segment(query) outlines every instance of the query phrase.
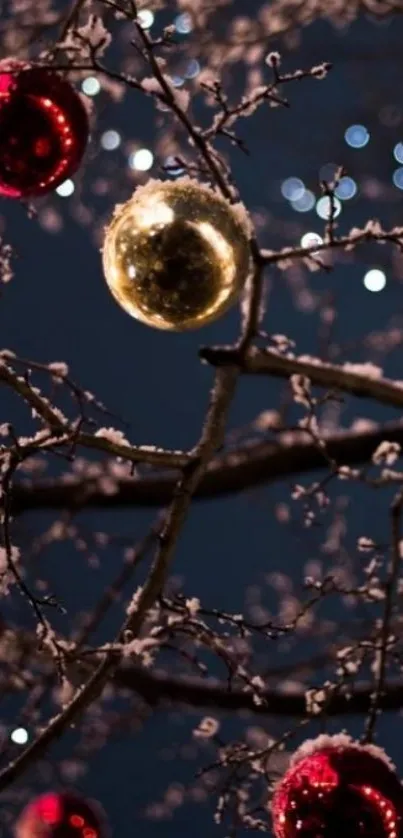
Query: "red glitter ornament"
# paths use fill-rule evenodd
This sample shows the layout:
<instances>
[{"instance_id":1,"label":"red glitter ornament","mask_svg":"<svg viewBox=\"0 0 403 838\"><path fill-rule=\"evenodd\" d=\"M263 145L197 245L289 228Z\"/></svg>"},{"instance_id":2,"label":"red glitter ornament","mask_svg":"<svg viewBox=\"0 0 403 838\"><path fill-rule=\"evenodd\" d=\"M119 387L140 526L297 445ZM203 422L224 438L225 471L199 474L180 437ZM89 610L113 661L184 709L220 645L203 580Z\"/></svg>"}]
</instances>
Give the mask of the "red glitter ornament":
<instances>
[{"instance_id":1,"label":"red glitter ornament","mask_svg":"<svg viewBox=\"0 0 403 838\"><path fill-rule=\"evenodd\" d=\"M98 805L93 802L89 802L74 793L66 792L49 792L33 800L23 811L16 824L15 831L16 838L107 838L107 829L103 812Z\"/></svg>"},{"instance_id":2,"label":"red glitter ornament","mask_svg":"<svg viewBox=\"0 0 403 838\"><path fill-rule=\"evenodd\" d=\"M79 95L65 78L52 70L10 59L0 60L0 195L13 198L26 198L42 195L53 190L76 171L82 159L88 139L89 125L86 109Z\"/></svg>"},{"instance_id":3,"label":"red glitter ornament","mask_svg":"<svg viewBox=\"0 0 403 838\"><path fill-rule=\"evenodd\" d=\"M355 743L346 736L333 737L320 737L307 754L304 747L295 755L291 765L275 790L272 803L273 828L276 838L402 838L403 794L402 786L391 765L373 748L366 748Z\"/></svg>"}]
</instances>

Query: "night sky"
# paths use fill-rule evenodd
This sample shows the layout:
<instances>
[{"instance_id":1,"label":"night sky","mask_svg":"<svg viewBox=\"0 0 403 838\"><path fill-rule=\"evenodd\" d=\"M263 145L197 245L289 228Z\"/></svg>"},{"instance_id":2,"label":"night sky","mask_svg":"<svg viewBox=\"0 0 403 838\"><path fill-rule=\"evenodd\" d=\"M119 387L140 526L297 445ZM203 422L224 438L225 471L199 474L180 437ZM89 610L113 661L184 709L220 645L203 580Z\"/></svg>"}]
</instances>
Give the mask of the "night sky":
<instances>
[{"instance_id":1,"label":"night sky","mask_svg":"<svg viewBox=\"0 0 403 838\"><path fill-rule=\"evenodd\" d=\"M0 343L23 357L45 362L65 360L73 377L130 425L127 435L134 444L149 444L185 449L198 439L212 381L212 371L198 360L198 348L204 344L230 343L239 332L239 312L236 308L209 328L185 334L170 334L147 328L126 315L112 299L103 277L97 236L117 200L128 199L136 183L148 178L128 171L125 147L109 153L99 148L102 133L112 128L142 147L153 148L159 125L149 100L132 90L117 104L102 92L92 100L100 113L74 196L66 198L56 195L37 203L38 217L29 219L23 206L3 199L0 210L7 237L17 252L14 280L5 288L0 301ZM290 109L262 109L239 127L251 156L231 150L234 173L244 202L251 211L266 213L266 223L259 235L262 246L273 248L299 242L303 233L324 229L314 209L306 213L294 211L280 193L283 180L298 176L318 198L319 169L331 161L345 166L360 188L355 199L343 202L339 231L344 232L370 218L379 217L387 228L400 222L401 193L391 180L399 164L393 157L393 148L403 137L403 112L400 87L403 20L395 16L381 25L363 17L342 33L323 21L306 28L296 49L281 45L284 68L293 69L331 60L333 68L326 81L309 81L289 87ZM260 585L262 600L270 601L269 575L277 570L289 574L299 588L307 561L318 558L325 531L304 533L296 511L294 525L286 526L276 519L277 504L290 502L290 480L238 496L194 505L179 541L173 573L188 596L198 596L207 606L241 611ZM207 748L200 753L192 742L191 731L203 714L178 711L150 715L140 732L117 736L90 758L86 772L78 781L79 788L102 802L115 835L126 838L136 834L150 836L227 834L212 823L210 800L198 806L190 799L176 810L171 820L145 818L145 808L161 801L170 784L191 782L198 768L213 756ZM385 248L366 247L349 262L338 260L332 273L301 273L308 290L334 301L338 312L331 341L344 346L342 360L362 361L370 356L359 344L364 335L400 322L403 301L401 281ZM115 549L104 551L99 568L92 569L70 544L59 544L41 558L37 573L46 577L69 611L87 610L117 571ZM264 328L270 333L290 336L301 353L320 353L320 318L317 305L303 307L283 273L276 269L268 273L269 293ZM388 496L337 484L332 499L348 498L349 533L343 538L346 550L352 550L359 535L386 540ZM266 378L241 380L229 417L229 429L245 427L261 412L273 408L284 391L283 384ZM80 515L81 525L139 539L153 519L154 511L136 509ZM403 772L398 717L386 716L379 723L379 741ZM342 426L361 416L385 421L395 417L394 410L348 400L341 410ZM1 391L0 422L11 419L20 433L26 433L26 410L13 395ZM371 138L364 149L351 149L343 137L352 123L367 126ZM21 519L19 537L25 539L47 527L52 517L46 513ZM381 293L371 293L363 286L363 275L374 266L384 269L388 283ZM101 195L96 183L116 167L122 186ZM400 348L387 356L385 374L402 378ZM266 665L284 660L285 645L272 643L265 646ZM52 208L62 219L62 230L51 233L44 228L45 212ZM73 217L78 196L94 213L88 224ZM39 781L35 767L26 779L32 789L43 790L49 786L45 768ZM71 743L68 739L51 752L51 759L69 759ZM370 198L364 194L370 178L377 178L385 187ZM102 642L119 623L119 614L106 621L100 636ZM244 721L226 720L223 730L229 735L244 728ZM250 4L243 0L228 7L227 14L246 13ZM384 105L393 106L397 114L391 126L380 113ZM299 640L298 657L311 653L314 642ZM342 719L351 734L361 733L360 722ZM13 605L22 623L25 619L23 602ZM262 725L270 731L282 729L270 718ZM332 620L343 615L332 605ZM18 717L11 717L2 724L18 724ZM148 174L159 176L157 164Z\"/></svg>"}]
</instances>

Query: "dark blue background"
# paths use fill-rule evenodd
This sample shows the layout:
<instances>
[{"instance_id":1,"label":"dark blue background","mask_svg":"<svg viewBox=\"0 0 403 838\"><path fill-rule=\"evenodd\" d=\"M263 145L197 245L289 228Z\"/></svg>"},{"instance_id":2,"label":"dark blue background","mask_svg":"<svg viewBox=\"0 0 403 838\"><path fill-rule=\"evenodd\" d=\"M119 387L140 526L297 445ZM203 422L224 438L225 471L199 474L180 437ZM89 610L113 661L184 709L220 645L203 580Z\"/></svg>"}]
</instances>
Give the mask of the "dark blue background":
<instances>
[{"instance_id":1,"label":"dark blue background","mask_svg":"<svg viewBox=\"0 0 403 838\"><path fill-rule=\"evenodd\" d=\"M63 229L57 235L46 232L37 219L29 220L22 206L3 202L1 211L7 223L7 234L18 253L15 279L5 290L0 303L0 343L22 356L42 361L66 360L74 378L130 423L129 439L133 442L185 448L197 441L212 379L210 370L198 362L199 344L229 342L239 333L237 310L203 331L178 336L145 328L126 315L112 300L103 278L99 252L88 227L73 220L70 210L78 196L66 200L54 195L49 204L63 215ZM244 202L252 210L263 209L269 214L261 243L272 248L299 241L302 232L321 229L315 212L295 214L281 196L280 181L291 175L299 176L318 195L318 169L328 162L344 163L360 185L371 172L387 184L385 200L365 201L361 196L343 207L340 231L379 215L386 227L400 222L401 194L391 184L394 144L402 138L402 119L391 129L378 119L381 106L390 103L401 109L401 63L402 21L397 17L381 26L364 17L341 34L324 21L305 29L300 49L284 54L284 68L292 69L330 59L335 67L325 82L308 81L288 89L291 110L261 110L239 127L252 152L250 158L233 153L234 171ZM307 536L275 521L274 505L289 498L289 481L251 494L194 506L179 542L174 574L183 577L186 594L199 596L206 605L242 611L249 585L262 586L262 599L270 597L263 576L276 569L290 574L299 586L303 580L305 561L320 556L319 546L323 533ZM114 740L93 757L79 787L103 802L115 834L125 838L139 832L144 836L193 833L194 838L220 830L212 824L210 805L180 807L171 823L144 819L145 805L162 798L171 782L190 782L201 761L184 748L200 715L177 713L149 717L141 734ZM315 293L332 293L337 301L338 315L335 335L339 342L357 341L370 331L384 328L401 310L401 291L386 252L367 247L348 263L338 262L332 274L318 273L306 278ZM101 95L94 102L103 104L82 184L83 198L95 207L97 219L107 217L117 199L125 200L134 188L132 175L118 197L111 191L103 199L91 197L91 180L104 173L104 166L126 166L126 157L119 151L107 154L98 150L100 132L111 126L143 145L152 146L156 128L150 101L131 91L120 106ZM98 570L88 570L84 558L63 544L39 565L70 610L87 609L116 573L117 552L107 550ZM265 328L271 333L284 333L297 342L298 352L318 352L318 313L304 314L296 308L283 274L273 270ZM338 485L336 495L350 495L348 549L362 533L385 541L388 497ZM242 381L230 414L230 428L244 426L262 410L275 406L281 386L263 379ZM134 510L80 516L87 526L139 538L152 518L151 512ZM397 730L401 720L381 719L378 740L403 769ZM1 392L0 422L11 418L20 432L26 433L25 412L15 398ZM382 294L368 294L361 281L366 269L384 263L389 282ZM348 149L343 138L349 124L363 122L372 133L369 145L361 151ZM355 416L391 419L394 411L353 404L343 410L344 425ZM402 378L399 349L387 360L387 374ZM284 660L281 648L267 647L267 662ZM50 522L45 514L36 523L28 517L24 524L35 529ZM367 354L355 349L345 359L362 360ZM241 1L226 12L247 11ZM352 734L362 731L356 721L347 727ZM70 744L56 750L68 759ZM299 645L300 656L310 651L311 645ZM274 722L267 720L267 731L275 730ZM225 731L236 730L231 721ZM35 772L28 778L35 785Z\"/></svg>"}]
</instances>

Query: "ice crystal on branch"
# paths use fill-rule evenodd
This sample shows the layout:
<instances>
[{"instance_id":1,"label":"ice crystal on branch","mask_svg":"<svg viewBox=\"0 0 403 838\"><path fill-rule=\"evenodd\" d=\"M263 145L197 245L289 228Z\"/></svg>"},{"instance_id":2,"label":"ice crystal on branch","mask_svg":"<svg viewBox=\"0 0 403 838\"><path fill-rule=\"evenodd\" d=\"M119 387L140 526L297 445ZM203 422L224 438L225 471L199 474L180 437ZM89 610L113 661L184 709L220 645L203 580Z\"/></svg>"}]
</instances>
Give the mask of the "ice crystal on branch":
<instances>
[{"instance_id":1,"label":"ice crystal on branch","mask_svg":"<svg viewBox=\"0 0 403 838\"><path fill-rule=\"evenodd\" d=\"M193 737L200 739L211 739L218 733L219 729L219 722L215 719L211 717L204 717L201 721L198 726L193 732Z\"/></svg>"},{"instance_id":2,"label":"ice crystal on branch","mask_svg":"<svg viewBox=\"0 0 403 838\"><path fill-rule=\"evenodd\" d=\"M372 459L373 463L377 465L383 464L390 465L394 464L400 455L401 448L400 443L384 441L379 445L374 453L373 452Z\"/></svg>"}]
</instances>

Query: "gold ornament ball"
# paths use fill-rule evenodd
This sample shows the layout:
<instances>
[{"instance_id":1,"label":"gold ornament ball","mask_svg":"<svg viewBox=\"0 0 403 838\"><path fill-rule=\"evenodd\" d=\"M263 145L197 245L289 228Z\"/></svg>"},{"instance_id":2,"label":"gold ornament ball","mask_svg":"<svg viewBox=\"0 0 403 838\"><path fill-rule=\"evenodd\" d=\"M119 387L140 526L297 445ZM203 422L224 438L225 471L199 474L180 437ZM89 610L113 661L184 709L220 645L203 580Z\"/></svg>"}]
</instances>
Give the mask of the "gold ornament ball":
<instances>
[{"instance_id":1,"label":"gold ornament ball","mask_svg":"<svg viewBox=\"0 0 403 838\"><path fill-rule=\"evenodd\" d=\"M149 181L146 186L139 187L128 202L116 208L114 216L106 230L103 249L103 263L106 280L111 292L121 307L133 317L152 327L165 330L181 331L202 327L219 317L239 296L249 271L250 263L250 251L246 226L229 203L207 187L189 178L181 178L173 182Z\"/></svg>"}]
</instances>

